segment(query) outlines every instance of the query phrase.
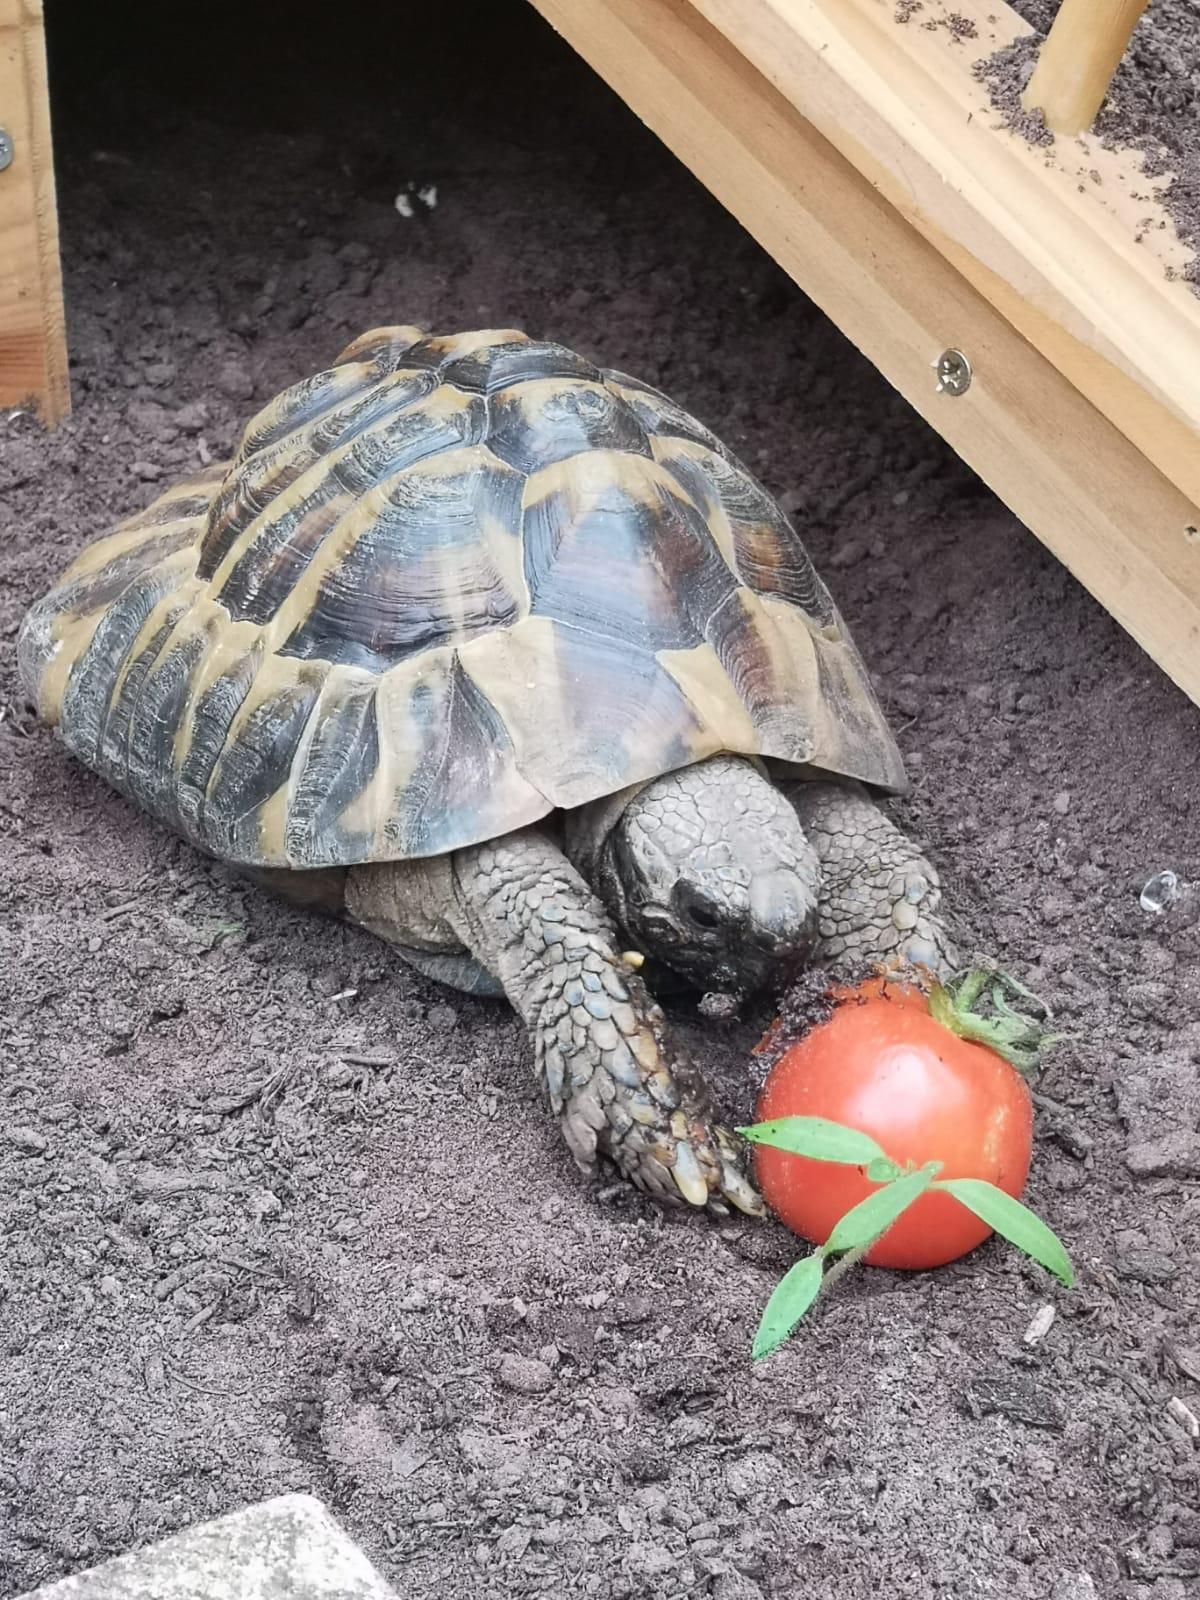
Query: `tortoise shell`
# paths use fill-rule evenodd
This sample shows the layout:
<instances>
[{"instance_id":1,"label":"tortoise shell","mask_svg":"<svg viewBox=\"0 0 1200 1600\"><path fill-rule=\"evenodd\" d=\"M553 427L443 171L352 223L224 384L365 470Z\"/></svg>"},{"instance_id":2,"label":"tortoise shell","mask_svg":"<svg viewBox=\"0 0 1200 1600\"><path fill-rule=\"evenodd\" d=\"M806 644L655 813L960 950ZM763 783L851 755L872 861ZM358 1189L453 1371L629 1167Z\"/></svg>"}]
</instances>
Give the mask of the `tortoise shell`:
<instances>
[{"instance_id":1,"label":"tortoise shell","mask_svg":"<svg viewBox=\"0 0 1200 1600\"><path fill-rule=\"evenodd\" d=\"M148 811L212 854L243 865L304 868L433 855L482 841L726 750L902 788L904 771L858 653L798 537L774 501L706 428L658 392L616 371L602 371L564 347L505 329L434 338L406 327L372 331L350 345L331 368L290 387L248 423L234 461L182 482L81 555L24 621L18 649L26 689L75 755Z\"/></svg>"}]
</instances>

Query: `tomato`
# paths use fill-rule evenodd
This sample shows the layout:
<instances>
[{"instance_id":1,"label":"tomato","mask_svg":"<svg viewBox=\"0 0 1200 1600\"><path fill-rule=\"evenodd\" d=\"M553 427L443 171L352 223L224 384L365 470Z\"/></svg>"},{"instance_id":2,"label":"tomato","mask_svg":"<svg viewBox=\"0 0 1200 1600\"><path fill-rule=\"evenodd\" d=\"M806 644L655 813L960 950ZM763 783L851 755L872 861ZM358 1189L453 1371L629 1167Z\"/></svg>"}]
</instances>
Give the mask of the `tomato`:
<instances>
[{"instance_id":1,"label":"tomato","mask_svg":"<svg viewBox=\"0 0 1200 1600\"><path fill-rule=\"evenodd\" d=\"M931 1016L923 994L873 980L849 996L841 995L834 1013L786 1051L768 1076L756 1112L759 1122L797 1115L823 1117L869 1134L900 1165L941 1161L943 1178L982 1178L1019 1199L1028 1177L1032 1144L1032 1101L1024 1079L1012 1065L989 1047L959 1037ZM756 1145L756 1173L764 1200L790 1229L815 1244L824 1244L839 1217L877 1188L859 1168L816 1161L763 1145ZM934 1192L921 1195L864 1257L871 1265L924 1270L956 1259L987 1239L992 1229L949 1195Z\"/></svg>"}]
</instances>

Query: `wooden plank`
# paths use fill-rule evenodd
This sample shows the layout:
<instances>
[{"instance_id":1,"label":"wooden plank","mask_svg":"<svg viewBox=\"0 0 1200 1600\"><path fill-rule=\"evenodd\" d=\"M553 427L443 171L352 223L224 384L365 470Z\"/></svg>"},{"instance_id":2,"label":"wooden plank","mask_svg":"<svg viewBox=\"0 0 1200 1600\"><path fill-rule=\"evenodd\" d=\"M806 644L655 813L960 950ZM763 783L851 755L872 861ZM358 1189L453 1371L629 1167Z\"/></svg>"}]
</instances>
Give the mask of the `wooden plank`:
<instances>
[{"instance_id":1,"label":"wooden plank","mask_svg":"<svg viewBox=\"0 0 1200 1600\"><path fill-rule=\"evenodd\" d=\"M852 340L1194 699L1200 700L1200 512L967 280L685 0L533 0L534 4L743 224ZM965 396L936 394L932 364L947 346L971 351L975 377Z\"/></svg>"},{"instance_id":2,"label":"wooden plank","mask_svg":"<svg viewBox=\"0 0 1200 1600\"><path fill-rule=\"evenodd\" d=\"M891 0L693 0L696 9L913 224L1193 501L1200 500L1200 300L1177 275L1192 259L1156 196L1166 180L1145 178L1139 156L1104 149L1093 135L1058 140L1051 154L1004 129L972 65L1032 31L1003 0L927 0L908 23L898 23Z\"/></svg>"},{"instance_id":3,"label":"wooden plank","mask_svg":"<svg viewBox=\"0 0 1200 1600\"><path fill-rule=\"evenodd\" d=\"M48 426L69 414L70 403L45 50L41 0L0 0L0 125L12 141L13 159L0 174L0 406L33 401Z\"/></svg>"}]
</instances>

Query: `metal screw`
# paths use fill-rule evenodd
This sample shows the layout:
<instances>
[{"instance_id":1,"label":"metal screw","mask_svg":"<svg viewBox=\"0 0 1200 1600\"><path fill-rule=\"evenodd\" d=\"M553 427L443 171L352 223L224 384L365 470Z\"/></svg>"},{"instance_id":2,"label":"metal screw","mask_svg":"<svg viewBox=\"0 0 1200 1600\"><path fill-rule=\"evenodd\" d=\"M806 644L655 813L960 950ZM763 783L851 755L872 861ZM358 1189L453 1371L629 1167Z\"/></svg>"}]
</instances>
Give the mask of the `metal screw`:
<instances>
[{"instance_id":1,"label":"metal screw","mask_svg":"<svg viewBox=\"0 0 1200 1600\"><path fill-rule=\"evenodd\" d=\"M12 138L4 128L0 126L0 172L12 164L14 149Z\"/></svg>"},{"instance_id":2,"label":"metal screw","mask_svg":"<svg viewBox=\"0 0 1200 1600\"><path fill-rule=\"evenodd\" d=\"M933 364L937 374L936 392L958 397L966 393L972 381L972 370L970 362L966 355L959 350L951 348L944 351Z\"/></svg>"}]
</instances>

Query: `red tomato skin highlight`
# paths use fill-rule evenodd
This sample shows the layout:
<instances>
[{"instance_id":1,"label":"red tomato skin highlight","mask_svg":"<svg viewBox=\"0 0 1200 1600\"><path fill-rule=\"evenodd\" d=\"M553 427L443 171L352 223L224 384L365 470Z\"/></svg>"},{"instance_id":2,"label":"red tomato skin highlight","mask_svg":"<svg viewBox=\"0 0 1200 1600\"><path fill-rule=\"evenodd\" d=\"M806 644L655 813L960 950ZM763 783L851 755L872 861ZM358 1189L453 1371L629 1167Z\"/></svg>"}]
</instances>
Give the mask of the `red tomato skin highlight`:
<instances>
[{"instance_id":1,"label":"red tomato skin highlight","mask_svg":"<svg viewBox=\"0 0 1200 1600\"><path fill-rule=\"evenodd\" d=\"M794 1115L823 1116L867 1133L900 1165L942 1161L941 1178L981 1177L1019 1199L1027 1181L1032 1147L1032 1104L1028 1089L1017 1070L992 1050L953 1035L907 995L898 1003L877 990L864 999L843 1001L831 1017L790 1048L769 1075L755 1113L759 1122ZM874 1190L862 1169L814 1161L759 1144L755 1154L757 1180L767 1204L792 1231L816 1244L824 1243L839 1217ZM919 1198L864 1257L868 1264L914 1270L932 1268L959 1258L985 1240L992 1230L948 1194L930 1193Z\"/></svg>"}]
</instances>

